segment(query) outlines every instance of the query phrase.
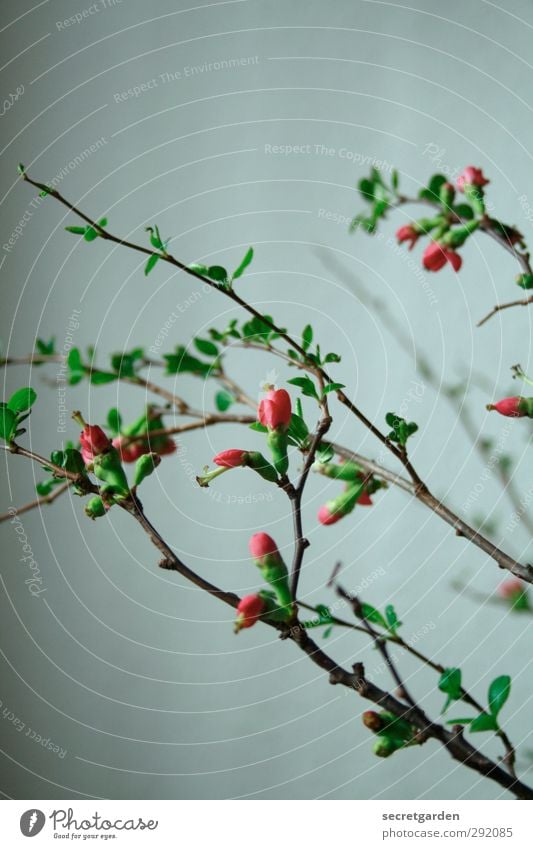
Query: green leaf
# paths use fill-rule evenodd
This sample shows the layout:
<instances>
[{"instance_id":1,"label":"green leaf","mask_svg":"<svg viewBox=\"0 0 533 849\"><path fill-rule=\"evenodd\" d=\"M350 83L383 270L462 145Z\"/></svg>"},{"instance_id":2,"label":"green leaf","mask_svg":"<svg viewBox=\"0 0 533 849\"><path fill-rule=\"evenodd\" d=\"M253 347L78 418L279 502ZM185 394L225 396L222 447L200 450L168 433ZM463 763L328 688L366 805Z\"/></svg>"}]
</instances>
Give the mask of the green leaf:
<instances>
[{"instance_id":1,"label":"green leaf","mask_svg":"<svg viewBox=\"0 0 533 849\"><path fill-rule=\"evenodd\" d=\"M164 245L161 238L160 234L159 229L157 225L153 227L147 227L146 230L150 235L150 241L152 246L157 249L160 250L164 249Z\"/></svg>"},{"instance_id":2,"label":"green leaf","mask_svg":"<svg viewBox=\"0 0 533 849\"><path fill-rule=\"evenodd\" d=\"M268 433L268 428L260 423L261 422L255 422L249 425L249 429L260 432L264 433Z\"/></svg>"},{"instance_id":3,"label":"green leaf","mask_svg":"<svg viewBox=\"0 0 533 849\"><path fill-rule=\"evenodd\" d=\"M216 345L212 342L208 340L203 339L196 337L194 341L195 346L199 352L205 355L210 357L214 357L218 356L218 349Z\"/></svg>"},{"instance_id":4,"label":"green leaf","mask_svg":"<svg viewBox=\"0 0 533 849\"><path fill-rule=\"evenodd\" d=\"M87 228L78 226L68 226L64 228L68 232L77 235L85 236Z\"/></svg>"},{"instance_id":5,"label":"green leaf","mask_svg":"<svg viewBox=\"0 0 533 849\"><path fill-rule=\"evenodd\" d=\"M90 382L94 385L103 385L117 380L117 375L108 372L104 372L99 370L91 370L89 374L90 374Z\"/></svg>"},{"instance_id":6,"label":"green leaf","mask_svg":"<svg viewBox=\"0 0 533 849\"><path fill-rule=\"evenodd\" d=\"M498 725L495 716L490 714L482 713L470 722L470 731L475 732L494 731L498 730Z\"/></svg>"},{"instance_id":7,"label":"green leaf","mask_svg":"<svg viewBox=\"0 0 533 849\"><path fill-rule=\"evenodd\" d=\"M87 242L91 242L98 238L98 232L93 227L89 226L85 229L84 238Z\"/></svg>"},{"instance_id":8,"label":"green leaf","mask_svg":"<svg viewBox=\"0 0 533 849\"><path fill-rule=\"evenodd\" d=\"M475 718L456 718L454 719L448 720L447 719L446 724L451 725L468 725L475 720L473 719Z\"/></svg>"},{"instance_id":9,"label":"green leaf","mask_svg":"<svg viewBox=\"0 0 533 849\"><path fill-rule=\"evenodd\" d=\"M361 610L363 617L370 622L379 626L387 630L387 623L381 613L375 608L371 605L366 603L361 603Z\"/></svg>"},{"instance_id":10,"label":"green leaf","mask_svg":"<svg viewBox=\"0 0 533 849\"><path fill-rule=\"evenodd\" d=\"M75 371L83 371L83 364L80 352L78 348L72 348L68 354L67 363L70 370Z\"/></svg>"},{"instance_id":11,"label":"green leaf","mask_svg":"<svg viewBox=\"0 0 533 849\"><path fill-rule=\"evenodd\" d=\"M312 397L318 401L318 395L315 386L313 382L307 375L303 377L298 377L288 380L288 384L294 385L300 388L303 395L308 397Z\"/></svg>"},{"instance_id":12,"label":"green leaf","mask_svg":"<svg viewBox=\"0 0 533 849\"><path fill-rule=\"evenodd\" d=\"M193 263L187 267L196 274L203 276L208 276L209 268L202 264Z\"/></svg>"},{"instance_id":13,"label":"green leaf","mask_svg":"<svg viewBox=\"0 0 533 849\"><path fill-rule=\"evenodd\" d=\"M309 432L306 424L302 417L297 414L292 414L289 429L289 435L294 441L296 445L300 446L304 444L309 434Z\"/></svg>"},{"instance_id":14,"label":"green leaf","mask_svg":"<svg viewBox=\"0 0 533 849\"><path fill-rule=\"evenodd\" d=\"M215 265L208 268L206 274L210 279L217 282L226 283L228 279L228 274L226 269L221 266Z\"/></svg>"},{"instance_id":15,"label":"green leaf","mask_svg":"<svg viewBox=\"0 0 533 849\"><path fill-rule=\"evenodd\" d=\"M458 215L463 218L467 220L472 220L474 217L474 212L471 206L465 203L461 203L453 206L453 211Z\"/></svg>"},{"instance_id":16,"label":"green leaf","mask_svg":"<svg viewBox=\"0 0 533 849\"><path fill-rule=\"evenodd\" d=\"M144 272L145 276L148 276L155 266L160 258L158 254L152 254L149 258L145 265Z\"/></svg>"},{"instance_id":17,"label":"green leaf","mask_svg":"<svg viewBox=\"0 0 533 849\"><path fill-rule=\"evenodd\" d=\"M203 362L186 352L184 346L177 346L175 354L163 355L167 363L167 374L186 373L196 374L205 377L211 372L211 366Z\"/></svg>"},{"instance_id":18,"label":"green leaf","mask_svg":"<svg viewBox=\"0 0 533 849\"><path fill-rule=\"evenodd\" d=\"M385 616L389 630L394 634L395 634L397 630L402 624L398 618L394 607L391 603L385 607Z\"/></svg>"},{"instance_id":19,"label":"green leaf","mask_svg":"<svg viewBox=\"0 0 533 849\"><path fill-rule=\"evenodd\" d=\"M435 174L430 179L427 189L423 189L420 193L420 196L433 201L440 201L440 189L443 184L447 182L447 178L441 174Z\"/></svg>"},{"instance_id":20,"label":"green leaf","mask_svg":"<svg viewBox=\"0 0 533 849\"><path fill-rule=\"evenodd\" d=\"M35 402L37 395L35 391L30 387L22 388L16 391L10 398L7 405L10 410L17 414L26 410L29 410Z\"/></svg>"},{"instance_id":21,"label":"green leaf","mask_svg":"<svg viewBox=\"0 0 533 849\"><path fill-rule=\"evenodd\" d=\"M107 418L107 423L109 428L114 435L118 435L122 429L122 418L120 413L117 408L111 408L108 413Z\"/></svg>"},{"instance_id":22,"label":"green leaf","mask_svg":"<svg viewBox=\"0 0 533 849\"><path fill-rule=\"evenodd\" d=\"M244 273L245 269L249 266L253 259L254 253L253 249L254 248L250 247L239 265L233 274L232 279L238 279Z\"/></svg>"},{"instance_id":23,"label":"green leaf","mask_svg":"<svg viewBox=\"0 0 533 849\"><path fill-rule=\"evenodd\" d=\"M324 363L337 363L341 362L341 356L333 352L331 352L326 355L324 359Z\"/></svg>"},{"instance_id":24,"label":"green leaf","mask_svg":"<svg viewBox=\"0 0 533 849\"><path fill-rule=\"evenodd\" d=\"M460 668L446 668L441 675L438 683L438 687L440 691L446 693L448 697L441 713L445 713L452 701L460 700L463 696L462 685L461 687L462 674Z\"/></svg>"},{"instance_id":25,"label":"green leaf","mask_svg":"<svg viewBox=\"0 0 533 849\"><path fill-rule=\"evenodd\" d=\"M396 193L399 186L399 174L397 170L393 169L391 177L391 183L392 187Z\"/></svg>"},{"instance_id":26,"label":"green leaf","mask_svg":"<svg viewBox=\"0 0 533 849\"><path fill-rule=\"evenodd\" d=\"M310 324L307 324L302 333L302 347L306 352L309 348L313 339L313 330Z\"/></svg>"},{"instance_id":27,"label":"green leaf","mask_svg":"<svg viewBox=\"0 0 533 849\"><path fill-rule=\"evenodd\" d=\"M228 392L223 390L216 393L215 398L215 405L217 410L221 412L225 412L234 402L234 397Z\"/></svg>"},{"instance_id":28,"label":"green leaf","mask_svg":"<svg viewBox=\"0 0 533 849\"><path fill-rule=\"evenodd\" d=\"M358 182L358 188L360 193L362 197L365 201L374 201L374 182L368 179L364 178Z\"/></svg>"},{"instance_id":29,"label":"green leaf","mask_svg":"<svg viewBox=\"0 0 533 849\"><path fill-rule=\"evenodd\" d=\"M330 462L334 456L334 452L333 447L330 443L322 442L318 447L316 453L316 457L319 463L325 464Z\"/></svg>"},{"instance_id":30,"label":"green leaf","mask_svg":"<svg viewBox=\"0 0 533 849\"><path fill-rule=\"evenodd\" d=\"M39 496L44 497L48 496L52 492L54 487L59 481L56 479L49 479L44 481L36 483L36 491Z\"/></svg>"},{"instance_id":31,"label":"green leaf","mask_svg":"<svg viewBox=\"0 0 533 849\"><path fill-rule=\"evenodd\" d=\"M510 695L511 685L511 678L507 675L502 675L493 680L489 687L488 695L489 707L492 715L496 718Z\"/></svg>"},{"instance_id":32,"label":"green leaf","mask_svg":"<svg viewBox=\"0 0 533 849\"><path fill-rule=\"evenodd\" d=\"M338 391L346 387L344 386L346 385L339 383L330 383L325 386L323 391L323 395L329 394L329 393Z\"/></svg>"},{"instance_id":33,"label":"green leaf","mask_svg":"<svg viewBox=\"0 0 533 849\"><path fill-rule=\"evenodd\" d=\"M19 163L17 167L19 174L23 175L25 172L25 166L21 163Z\"/></svg>"},{"instance_id":34,"label":"green leaf","mask_svg":"<svg viewBox=\"0 0 533 849\"><path fill-rule=\"evenodd\" d=\"M39 354L47 356L54 354L55 348L55 337L52 337L49 342L45 342L44 340L40 339L36 339L36 350Z\"/></svg>"},{"instance_id":35,"label":"green leaf","mask_svg":"<svg viewBox=\"0 0 533 849\"><path fill-rule=\"evenodd\" d=\"M12 438L16 429L17 421L16 414L4 404L0 408L0 437L6 441L9 442Z\"/></svg>"}]
</instances>

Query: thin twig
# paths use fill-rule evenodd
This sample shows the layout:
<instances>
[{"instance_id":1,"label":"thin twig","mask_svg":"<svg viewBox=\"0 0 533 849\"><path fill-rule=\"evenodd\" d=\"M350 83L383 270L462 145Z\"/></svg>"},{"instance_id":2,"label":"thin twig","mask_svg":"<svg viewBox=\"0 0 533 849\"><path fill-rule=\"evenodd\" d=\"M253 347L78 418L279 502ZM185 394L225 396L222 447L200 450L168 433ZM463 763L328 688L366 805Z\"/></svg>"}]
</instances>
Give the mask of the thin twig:
<instances>
[{"instance_id":1,"label":"thin twig","mask_svg":"<svg viewBox=\"0 0 533 849\"><path fill-rule=\"evenodd\" d=\"M47 496L42 496L16 508L15 512L16 516L25 513L29 511L52 503L59 497L68 490L70 486L70 482L66 482L59 485L51 492ZM15 513L7 511L9 512L0 515L0 523L10 520Z\"/></svg>"}]
</instances>

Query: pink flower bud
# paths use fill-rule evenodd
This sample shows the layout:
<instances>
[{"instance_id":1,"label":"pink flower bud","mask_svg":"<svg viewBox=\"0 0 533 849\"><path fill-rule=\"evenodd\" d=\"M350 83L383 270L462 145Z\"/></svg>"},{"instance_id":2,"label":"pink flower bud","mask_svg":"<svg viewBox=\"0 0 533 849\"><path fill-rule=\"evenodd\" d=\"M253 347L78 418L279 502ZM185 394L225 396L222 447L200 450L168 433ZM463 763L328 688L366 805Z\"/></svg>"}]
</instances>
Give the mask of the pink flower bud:
<instances>
[{"instance_id":1,"label":"pink flower bud","mask_svg":"<svg viewBox=\"0 0 533 849\"><path fill-rule=\"evenodd\" d=\"M292 412L291 405L291 399L289 393L283 389L270 389L267 394L267 397L260 402L258 409L258 419L261 424L272 430L279 428L285 429L289 427Z\"/></svg>"},{"instance_id":2,"label":"pink flower bud","mask_svg":"<svg viewBox=\"0 0 533 849\"><path fill-rule=\"evenodd\" d=\"M213 461L216 465L228 468L236 468L244 465L245 463L247 452L241 449L228 449L221 452L214 457Z\"/></svg>"},{"instance_id":3,"label":"pink flower bud","mask_svg":"<svg viewBox=\"0 0 533 849\"><path fill-rule=\"evenodd\" d=\"M477 186L481 188L490 182L489 180L484 177L482 169L471 166L467 166L458 177L456 183L459 190L464 192L464 186L467 184Z\"/></svg>"},{"instance_id":4,"label":"pink flower bud","mask_svg":"<svg viewBox=\"0 0 533 849\"><path fill-rule=\"evenodd\" d=\"M410 242L409 246L409 250L412 250L416 243L420 235L417 231L413 225L405 225L396 230L396 237L397 241L401 244L405 241Z\"/></svg>"},{"instance_id":5,"label":"pink flower bud","mask_svg":"<svg viewBox=\"0 0 533 849\"><path fill-rule=\"evenodd\" d=\"M426 270L436 272L443 268L448 261L456 272L461 268L462 262L461 256L456 252L439 244L438 242L432 241L426 248L423 254L423 264Z\"/></svg>"},{"instance_id":6,"label":"pink flower bud","mask_svg":"<svg viewBox=\"0 0 533 849\"><path fill-rule=\"evenodd\" d=\"M498 595L502 598L507 600L512 599L526 591L525 585L519 578L513 577L504 581L498 588Z\"/></svg>"},{"instance_id":7,"label":"pink flower bud","mask_svg":"<svg viewBox=\"0 0 533 849\"><path fill-rule=\"evenodd\" d=\"M84 462L87 464L93 461L95 457L108 451L113 445L103 430L98 426L85 424L82 432L80 436L80 449Z\"/></svg>"},{"instance_id":8,"label":"pink flower bud","mask_svg":"<svg viewBox=\"0 0 533 849\"><path fill-rule=\"evenodd\" d=\"M344 514L340 512L336 512L331 510L328 504L322 506L319 510L318 515L318 519L321 524L326 525L330 525L335 523L341 519Z\"/></svg>"},{"instance_id":9,"label":"pink flower bud","mask_svg":"<svg viewBox=\"0 0 533 849\"><path fill-rule=\"evenodd\" d=\"M527 415L526 411L520 409L520 406L523 399L519 396L514 396L512 397L505 398L493 404L486 405L488 411L495 410L503 416L512 417L522 417Z\"/></svg>"},{"instance_id":10,"label":"pink flower bud","mask_svg":"<svg viewBox=\"0 0 533 849\"><path fill-rule=\"evenodd\" d=\"M253 558L259 560L270 555L277 555L280 557L276 543L269 535L263 532L258 532L252 536L249 542L249 548Z\"/></svg>"},{"instance_id":11,"label":"pink flower bud","mask_svg":"<svg viewBox=\"0 0 533 849\"><path fill-rule=\"evenodd\" d=\"M252 627L258 620L265 609L265 603L259 594L252 594L246 596L241 599L237 607L237 616L235 624L235 631L237 632L242 629Z\"/></svg>"}]
</instances>

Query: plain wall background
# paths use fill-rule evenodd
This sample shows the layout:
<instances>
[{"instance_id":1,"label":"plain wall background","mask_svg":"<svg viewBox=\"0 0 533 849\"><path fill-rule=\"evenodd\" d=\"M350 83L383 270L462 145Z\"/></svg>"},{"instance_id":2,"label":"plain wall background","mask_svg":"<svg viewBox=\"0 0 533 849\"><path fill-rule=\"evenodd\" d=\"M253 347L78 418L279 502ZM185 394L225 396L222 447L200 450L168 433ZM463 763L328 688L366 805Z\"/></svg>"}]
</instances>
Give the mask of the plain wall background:
<instances>
[{"instance_id":1,"label":"plain wall background","mask_svg":"<svg viewBox=\"0 0 533 849\"><path fill-rule=\"evenodd\" d=\"M517 297L514 260L481 236L468 244L459 276L448 268L433 277L418 271L419 254L394 251L388 237L417 210L405 208L382 226L380 239L348 234L344 221L363 207L354 185L368 172L370 158L399 169L404 190L413 194L434 170L454 175L467 163L484 167L498 214L531 236L532 2L417 2L241 0L200 5L121 0L66 28L60 23L90 3L3 4L4 97L24 85L24 93L3 115L1 245L25 215L27 223L12 250L2 249L2 334L7 355L31 353L36 338L54 336L62 349L73 310L81 311L73 342L83 348L96 342L102 366L108 352L153 345L172 312L180 314L160 352L239 315L229 301L160 265L145 279L139 255L102 243L87 244L63 232L75 219L49 198L32 209L33 190L16 179L18 161L43 182L66 169L60 190L93 216L108 215L111 230L144 243L144 227L156 221L184 262L209 261L235 267L248 245L255 245L255 261L238 286L243 295L298 334L310 320L323 347L343 355L334 373L374 422L407 401L407 415L421 424L412 449L417 468L437 494L472 519L481 514L497 521L494 539L525 560L532 555L524 528L509 529L512 510L492 469L484 468L445 397L423 381L416 370L415 342L446 384L483 373L488 391L472 386L466 400L475 425L523 464L515 482L529 505L530 481L525 459L531 424L488 416L483 405L513 387L508 366L519 361L527 369L531 338L530 311L516 308L477 330L474 323L497 301ZM157 554L136 525L114 509L110 521L88 522L78 497L20 517L41 572L46 593L32 598L13 525L1 526L2 793L15 798L113 797L118 798L500 798L500 788L454 763L434 742L381 762L371 754L372 738L359 722L364 702L329 685L324 674L264 626L233 636L230 611L157 566ZM308 602L333 602L325 584L335 561L344 563L344 583L380 607L393 600L404 623L404 636L444 664L462 666L467 687L483 702L488 684L496 674L513 674L513 693L504 715L506 728L521 749L520 767L527 770L531 722L530 621L489 603L477 605L450 585L460 578L490 597L502 577L494 563L401 492L391 489L376 498L377 504L328 529L317 528L316 511L339 487L313 476L306 495L303 520L312 545L307 553L300 591ZM260 434L226 425L180 438L181 453L165 460L143 490L146 512L187 563L221 585L242 593L258 587L258 573L248 559L247 539L255 530L266 529L290 558L292 530L285 499L246 471L226 475L206 491L196 487L193 475L225 446L262 447ZM59 446L56 367L32 369L30 379L40 396L24 443L45 454ZM113 404L131 419L142 413L144 392L121 384L91 388L85 383L68 389L67 405L100 422ZM274 370L280 383L291 375L281 362L235 349L227 366L254 398ZM336 629L325 645L341 664L363 659L377 684L392 687L376 656L360 635ZM20 458L3 463L3 510L31 499L42 472ZM409 686L436 717L443 703L435 675L396 655ZM380 446L334 402L334 437L371 456L380 457ZM197 404L212 408L215 384L181 376L165 383ZM411 342L409 354L392 338L362 291L382 299ZM31 369L19 366L5 372L5 393L24 383ZM251 62L236 68L187 72L186 68L247 57ZM25 735L28 727L67 751L62 759ZM270 152L273 145L310 145L310 153L286 155ZM155 79L146 92L118 103L116 95ZM100 138L98 150L73 169L68 163ZM476 741L495 757L498 744L481 734ZM419 400L412 401L415 382L422 383Z\"/></svg>"}]
</instances>

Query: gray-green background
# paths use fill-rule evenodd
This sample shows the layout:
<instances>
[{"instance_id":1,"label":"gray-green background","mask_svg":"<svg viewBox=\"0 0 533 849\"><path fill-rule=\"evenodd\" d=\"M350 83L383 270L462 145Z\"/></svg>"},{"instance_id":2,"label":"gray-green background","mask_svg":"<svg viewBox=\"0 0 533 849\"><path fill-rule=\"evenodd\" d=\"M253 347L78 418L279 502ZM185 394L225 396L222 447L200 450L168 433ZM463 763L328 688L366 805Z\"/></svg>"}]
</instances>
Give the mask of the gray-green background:
<instances>
[{"instance_id":1,"label":"gray-green background","mask_svg":"<svg viewBox=\"0 0 533 849\"><path fill-rule=\"evenodd\" d=\"M25 217L20 238L1 252L3 341L9 356L30 353L36 337L54 336L62 349L73 310L81 311L74 345L96 344L103 364L109 352L154 344L170 316L175 316L160 353L238 315L227 300L161 265L146 279L139 256L103 243L85 244L62 230L75 220L50 199L31 207L35 193L16 178L19 160L39 180L61 175L60 190L94 216L106 214L115 232L143 242L145 226L157 221L179 258L235 265L251 243L256 257L238 290L297 334L310 321L323 348L343 355L333 372L374 422L400 407L421 426L412 446L417 467L437 493L467 516L497 519L494 538L518 556L527 557L528 533L516 523L491 463L481 464L447 400L416 373L415 341L446 384L476 378L466 400L475 425L522 465L515 482L528 510L532 485L524 454L530 422L510 422L486 413L483 405L511 388L510 364L529 365L531 314L519 308L477 330L474 323L498 300L516 296L514 260L481 236L466 246L462 273L421 274L418 252L397 252L389 238L414 210L403 210L383 225L381 239L348 234L345 221L362 207L354 187L375 159L387 177L393 164L411 194L436 169L453 176L467 163L483 166L498 213L531 235L532 40L533 8L530 0L402 3L359 0L242 0L201 4L125 1L91 7L88 2L2 3L3 94L24 90L2 119L2 247ZM380 762L371 753L372 738L359 722L364 703L336 688L295 648L261 625L234 637L229 610L157 566L157 555L138 527L116 509L108 521L88 522L80 499L66 496L52 507L20 516L47 591L33 599L13 524L2 525L1 704L2 793L14 798L500 798L500 788L457 765L433 742ZM304 501L304 522L312 545L306 557L301 592L308 602L333 601L325 583L335 560L344 562L344 583L380 607L393 600L404 623L405 637L446 665L462 665L467 685L482 702L492 676L512 673L514 689L504 717L510 734L521 746L520 767L527 770L531 723L530 621L491 603L476 603L450 586L461 578L488 598L502 579L494 563L400 491L389 490L333 528L319 529L315 511L339 488L313 476ZM230 590L253 591L259 575L248 559L247 539L255 530L268 530L289 558L292 531L285 499L245 471L228 474L206 491L196 487L193 475L222 448L262 446L261 435L227 425L183 436L179 454L166 459L144 489L146 511L169 542L191 566ZM57 367L31 370L31 382L40 395L25 443L46 454L67 436L58 432ZM140 414L145 394L127 385L88 388L85 383L68 389L67 404L98 422L114 404L131 418ZM280 361L235 349L227 359L232 373L256 398L264 381L292 377ZM326 645L342 664L363 659L377 684L392 686L376 655L359 635L334 630ZM2 509L28 501L42 472L20 458L3 463ZM411 688L435 716L443 705L435 675L396 655ZM371 456L381 457L379 445L334 403L334 436ZM181 377L167 386L212 409L215 385ZM368 294L381 298L410 342L407 354L390 335ZM15 367L5 374L6 392L25 382L29 368ZM26 735L29 728L67 751L62 758ZM298 154L275 153L275 145L310 145ZM216 62L246 58L248 63L217 70ZM67 27L61 21L86 9L86 18ZM495 756L499 746L480 735L479 743ZM138 97L120 94L154 80Z\"/></svg>"}]
</instances>

